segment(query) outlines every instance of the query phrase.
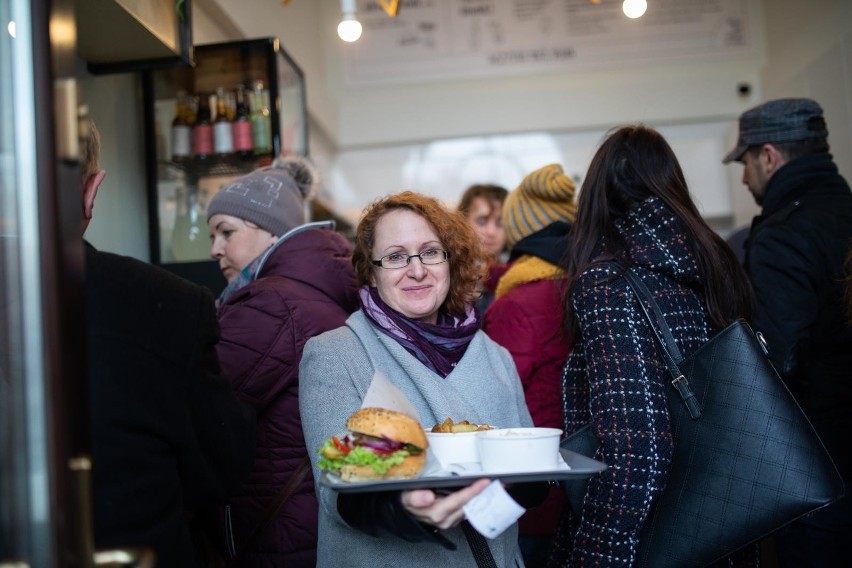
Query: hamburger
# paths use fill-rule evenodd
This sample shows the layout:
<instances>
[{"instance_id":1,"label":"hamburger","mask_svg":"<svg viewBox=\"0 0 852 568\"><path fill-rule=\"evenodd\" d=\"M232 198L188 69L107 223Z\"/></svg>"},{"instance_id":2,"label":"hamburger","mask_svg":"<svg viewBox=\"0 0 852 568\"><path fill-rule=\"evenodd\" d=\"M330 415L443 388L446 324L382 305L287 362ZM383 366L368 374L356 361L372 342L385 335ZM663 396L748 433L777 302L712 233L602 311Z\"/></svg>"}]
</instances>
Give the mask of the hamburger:
<instances>
[{"instance_id":1,"label":"hamburger","mask_svg":"<svg viewBox=\"0 0 852 568\"><path fill-rule=\"evenodd\" d=\"M382 408L363 408L350 415L346 425L349 432L342 436L332 436L325 441L319 452L322 456L318 463L318 467L339 475L343 481L359 481L383 479L401 479L414 477L420 473L425 464L428 442L423 428L417 421L402 413Z\"/></svg>"}]
</instances>

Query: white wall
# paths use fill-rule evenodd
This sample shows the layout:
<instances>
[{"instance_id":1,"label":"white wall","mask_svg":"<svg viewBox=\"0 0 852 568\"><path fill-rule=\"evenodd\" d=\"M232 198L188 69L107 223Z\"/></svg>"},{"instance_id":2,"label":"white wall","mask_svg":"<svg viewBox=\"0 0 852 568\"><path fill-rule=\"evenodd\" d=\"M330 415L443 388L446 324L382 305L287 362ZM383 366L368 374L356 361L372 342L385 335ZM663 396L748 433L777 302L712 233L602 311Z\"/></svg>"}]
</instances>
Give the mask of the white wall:
<instances>
[{"instance_id":1,"label":"white wall","mask_svg":"<svg viewBox=\"0 0 852 568\"><path fill-rule=\"evenodd\" d=\"M848 0L812 0L806 3L796 0L774 0L768 3L766 12L768 56L764 73L765 94L767 99L798 96L814 98L823 106L829 131L829 143L840 170L847 180L852 180L852 3Z\"/></svg>"},{"instance_id":2,"label":"white wall","mask_svg":"<svg viewBox=\"0 0 852 568\"><path fill-rule=\"evenodd\" d=\"M98 249L132 256L145 260L149 260L148 217L144 157L144 141L142 125L141 82L136 74L120 74L95 77L86 75L84 67L77 75L85 78L80 80L80 101L88 106L89 113L101 133L101 145L100 165L107 173L97 195L92 220L84 237Z\"/></svg>"},{"instance_id":3,"label":"white wall","mask_svg":"<svg viewBox=\"0 0 852 568\"><path fill-rule=\"evenodd\" d=\"M586 129L574 132L540 132L444 139L412 144L401 144L380 148L362 148L340 151L327 171L328 185L335 188L336 204L344 215L355 220L364 204L383 195L409 189L436 196L453 207L466 188L475 183L493 183L511 189L517 186L527 173L551 163L560 163L580 187L594 152L606 133L605 129ZM691 192L703 215L723 230L731 229L732 203L727 172L721 165L722 157L729 151L728 138L730 126L727 120L684 124L652 124L669 140L683 167Z\"/></svg>"},{"instance_id":4,"label":"white wall","mask_svg":"<svg viewBox=\"0 0 852 568\"><path fill-rule=\"evenodd\" d=\"M248 38L275 34L306 73L309 111L341 149L369 145L418 142L437 138L545 130L555 131L604 126L627 121L697 121L735 116L753 103L759 102L760 72L764 60L761 0L748 0L756 21L755 51L751 56L729 60L684 61L679 63L615 66L602 71L565 71L513 77L426 82L415 84L350 87L344 83L343 55L347 45L336 37L336 26L341 16L339 0L282 3L254 0L252 9L246 9L247 0L202 0L201 4L215 3ZM739 82L750 82L755 88L751 97L742 98L736 93Z\"/></svg>"}]
</instances>

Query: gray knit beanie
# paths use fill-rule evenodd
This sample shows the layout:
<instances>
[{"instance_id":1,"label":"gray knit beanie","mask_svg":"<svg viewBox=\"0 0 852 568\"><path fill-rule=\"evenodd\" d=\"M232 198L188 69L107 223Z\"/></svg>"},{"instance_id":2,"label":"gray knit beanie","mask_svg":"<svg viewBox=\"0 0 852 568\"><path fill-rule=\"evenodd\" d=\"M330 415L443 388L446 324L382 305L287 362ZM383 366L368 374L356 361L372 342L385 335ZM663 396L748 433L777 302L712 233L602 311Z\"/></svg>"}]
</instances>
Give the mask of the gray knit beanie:
<instances>
[{"instance_id":1,"label":"gray knit beanie","mask_svg":"<svg viewBox=\"0 0 852 568\"><path fill-rule=\"evenodd\" d=\"M276 236L280 236L292 229L305 223L305 203L311 196L317 184L317 175L315 169L306 159L299 156L289 156L276 159L271 166L258 169L227 184L212 198L207 211L207 220L217 214L229 215L255 224Z\"/></svg>"}]
</instances>

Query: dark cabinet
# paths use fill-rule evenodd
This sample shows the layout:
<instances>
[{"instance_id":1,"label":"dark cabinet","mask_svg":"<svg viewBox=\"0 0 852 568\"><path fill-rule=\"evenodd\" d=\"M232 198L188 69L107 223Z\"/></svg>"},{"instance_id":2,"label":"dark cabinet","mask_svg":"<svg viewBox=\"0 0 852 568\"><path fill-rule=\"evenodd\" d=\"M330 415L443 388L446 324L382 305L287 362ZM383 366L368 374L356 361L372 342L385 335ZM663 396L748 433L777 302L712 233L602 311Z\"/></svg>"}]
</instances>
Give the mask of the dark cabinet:
<instances>
[{"instance_id":1,"label":"dark cabinet","mask_svg":"<svg viewBox=\"0 0 852 568\"><path fill-rule=\"evenodd\" d=\"M195 68L177 68L148 71L143 74L151 254L152 262L189 279L205 285L217 293L225 286L225 279L209 256L210 244L206 223L207 204L221 187L235 178L271 162L276 155L294 153L306 156L308 145L303 72L274 38L252 40L195 46Z\"/></svg>"}]
</instances>

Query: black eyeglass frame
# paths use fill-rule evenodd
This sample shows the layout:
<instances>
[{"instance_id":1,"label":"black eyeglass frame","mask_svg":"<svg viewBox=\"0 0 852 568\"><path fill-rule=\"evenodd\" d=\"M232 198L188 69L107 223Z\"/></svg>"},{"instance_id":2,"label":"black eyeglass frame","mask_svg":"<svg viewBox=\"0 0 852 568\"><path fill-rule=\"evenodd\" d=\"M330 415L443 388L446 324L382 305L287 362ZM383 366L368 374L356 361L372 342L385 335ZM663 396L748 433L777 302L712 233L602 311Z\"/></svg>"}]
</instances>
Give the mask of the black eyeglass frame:
<instances>
[{"instance_id":1,"label":"black eyeglass frame","mask_svg":"<svg viewBox=\"0 0 852 568\"><path fill-rule=\"evenodd\" d=\"M413 258L418 258L421 263L426 266L441 264L448 261L450 255L449 251L442 249L428 249L443 253L443 258L437 262L424 262L424 261L421 255L429 251L424 251L415 255L409 255L405 253L392 253L377 260L371 260L372 264L377 267L387 270L395 270L404 268L409 266ZM386 267L382 265L384 259L396 255L406 255L406 261L403 266L393 267Z\"/></svg>"}]
</instances>

